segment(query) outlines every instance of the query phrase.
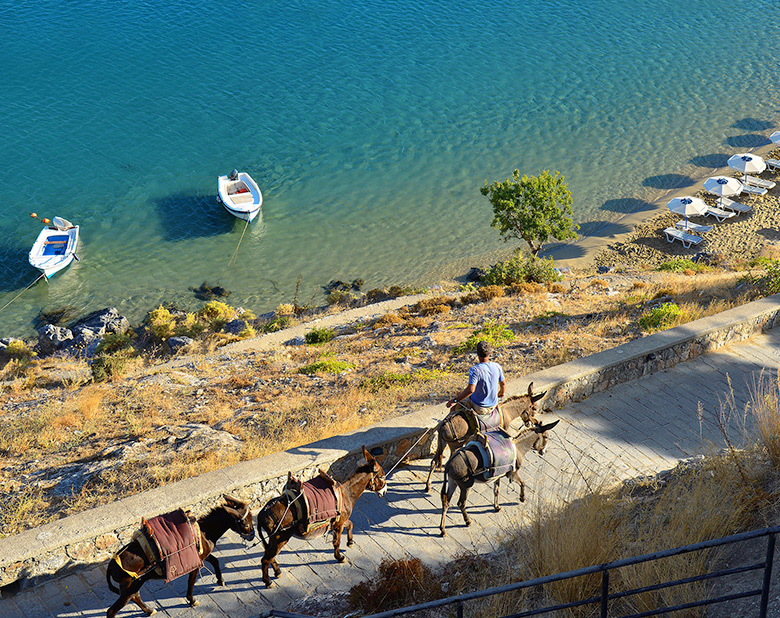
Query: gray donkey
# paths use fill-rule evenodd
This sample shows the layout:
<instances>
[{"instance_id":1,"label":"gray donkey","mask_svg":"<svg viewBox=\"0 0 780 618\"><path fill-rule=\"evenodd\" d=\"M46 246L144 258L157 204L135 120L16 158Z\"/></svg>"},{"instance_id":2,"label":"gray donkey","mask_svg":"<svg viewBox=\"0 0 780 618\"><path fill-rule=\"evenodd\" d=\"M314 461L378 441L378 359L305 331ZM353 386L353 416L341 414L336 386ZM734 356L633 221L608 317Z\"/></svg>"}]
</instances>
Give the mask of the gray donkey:
<instances>
[{"instance_id":1,"label":"gray donkey","mask_svg":"<svg viewBox=\"0 0 780 618\"><path fill-rule=\"evenodd\" d=\"M476 439L483 447L471 442L456 451L450 458L445 466L441 497L442 503L441 536L446 536L445 523L446 513L456 488L460 489L458 504L463 516L466 526L470 526L471 522L465 507L469 490L475 482L494 482L494 511L500 511L499 500L499 485L501 477L505 476L520 485L520 501L524 502L524 483L518 473L525 454L532 449L543 455L548 439L548 432L558 424L559 420L546 424L536 420L532 426L523 428L513 439L505 434L505 439L490 432L478 435ZM505 457L494 466L484 461L487 446L491 443L503 447L504 451L514 452L514 461Z\"/></svg>"}]
</instances>

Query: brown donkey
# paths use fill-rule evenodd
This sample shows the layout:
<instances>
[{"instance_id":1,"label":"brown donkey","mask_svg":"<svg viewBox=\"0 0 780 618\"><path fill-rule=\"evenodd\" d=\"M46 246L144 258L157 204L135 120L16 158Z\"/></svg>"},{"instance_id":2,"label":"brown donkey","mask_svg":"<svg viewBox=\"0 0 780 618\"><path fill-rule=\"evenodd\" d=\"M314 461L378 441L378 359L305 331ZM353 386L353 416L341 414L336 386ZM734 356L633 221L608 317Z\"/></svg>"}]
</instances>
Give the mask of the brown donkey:
<instances>
[{"instance_id":1,"label":"brown donkey","mask_svg":"<svg viewBox=\"0 0 780 618\"><path fill-rule=\"evenodd\" d=\"M451 414L438 425L437 432L437 448L432 460L425 487L425 492L430 492L432 475L435 469L441 469L444 449L448 446L451 454L471 439L474 435L475 431L465 415L471 413L461 409ZM512 421L520 417L527 426L534 418L537 411L536 403L546 395L546 391L536 395L533 394L533 383L529 383L527 394L508 399L500 405L501 415L501 421L500 428L508 431Z\"/></svg>"},{"instance_id":2,"label":"brown donkey","mask_svg":"<svg viewBox=\"0 0 780 618\"><path fill-rule=\"evenodd\" d=\"M107 611L107 617L112 618L131 600L149 616L157 612L145 604L141 599L139 591L143 584L150 579L163 579L163 576L157 573L158 564L150 563L138 541L132 541L117 553L116 557L108 563L106 578L109 589L121 596ZM226 505L214 508L207 514L197 520L200 533L199 553L201 560L207 560L214 568L218 586L224 583L218 559L211 554L218 540L229 528L247 540L252 540L255 535L252 516L248 503L241 501L230 496L223 495ZM187 592L186 598L191 606L196 606L198 602L193 595L193 589L199 570L189 572ZM133 578L128 572L141 575ZM119 584L119 589L113 585L112 580Z\"/></svg>"},{"instance_id":3,"label":"brown donkey","mask_svg":"<svg viewBox=\"0 0 780 618\"><path fill-rule=\"evenodd\" d=\"M500 511L499 498L499 484L502 475L520 484L520 501L524 502L524 483L518 473L525 454L532 449L543 455L548 439L548 432L558 424L558 420L548 424L543 424L537 420L532 426L523 428L513 440L515 448L515 460L513 469L500 476L486 479L485 469L480 467L480 458L473 446L460 448L449 459L444 470L444 480L441 493L442 507L442 514L440 526L441 536L446 536L445 523L447 509L454 494L456 487L460 489L458 504L467 527L471 522L465 507L469 490L475 482L494 482L494 511Z\"/></svg>"},{"instance_id":4,"label":"brown donkey","mask_svg":"<svg viewBox=\"0 0 780 618\"><path fill-rule=\"evenodd\" d=\"M308 538L329 529L333 532L334 557L339 562L346 560L340 550L340 543L343 529L347 531L347 546L353 546L353 525L350 519L354 504L364 491L368 489L382 496L386 493L386 483L383 469L363 445L363 453L367 463L360 466L353 475L341 484L336 484L334 489L337 494L338 514L310 533L301 534L301 528L306 526L305 518L299 517L287 494L269 501L258 514L258 534L265 548L261 563L263 572L262 578L266 586L270 587L272 583L269 577L269 565L273 567L275 577L279 577L281 570L276 560L276 556L292 536ZM268 536L268 541L264 538L264 531Z\"/></svg>"}]
</instances>

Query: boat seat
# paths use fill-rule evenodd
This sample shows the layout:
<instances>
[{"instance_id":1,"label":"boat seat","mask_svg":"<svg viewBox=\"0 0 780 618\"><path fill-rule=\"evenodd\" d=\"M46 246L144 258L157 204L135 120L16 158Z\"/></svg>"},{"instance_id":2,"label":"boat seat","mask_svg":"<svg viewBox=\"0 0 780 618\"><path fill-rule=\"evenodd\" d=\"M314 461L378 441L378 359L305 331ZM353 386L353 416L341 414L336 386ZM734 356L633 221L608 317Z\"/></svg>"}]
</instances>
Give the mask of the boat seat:
<instances>
[{"instance_id":1,"label":"boat seat","mask_svg":"<svg viewBox=\"0 0 780 618\"><path fill-rule=\"evenodd\" d=\"M250 191L249 193L245 193L229 195L234 204L242 203L250 203L254 201L253 195Z\"/></svg>"}]
</instances>

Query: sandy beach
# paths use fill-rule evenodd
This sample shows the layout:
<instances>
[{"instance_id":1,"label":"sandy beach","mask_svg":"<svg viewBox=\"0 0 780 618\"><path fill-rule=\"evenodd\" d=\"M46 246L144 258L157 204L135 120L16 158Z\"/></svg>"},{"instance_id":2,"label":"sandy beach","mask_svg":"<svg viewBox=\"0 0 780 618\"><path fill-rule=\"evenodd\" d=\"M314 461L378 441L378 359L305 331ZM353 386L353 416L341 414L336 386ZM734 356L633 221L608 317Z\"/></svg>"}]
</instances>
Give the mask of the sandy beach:
<instances>
[{"instance_id":1,"label":"sandy beach","mask_svg":"<svg viewBox=\"0 0 780 618\"><path fill-rule=\"evenodd\" d=\"M686 250L678 240L669 244L662 230L673 225L682 217L670 212L666 205L673 197L689 195L699 197L711 205L716 205L717 198L704 191L702 184L708 177L719 175L741 178L741 174L727 167L710 170L701 176L693 186L671 190L647 208L628 215L593 234L566 245L552 245L542 253L554 257L557 266L586 270L595 266L609 266L632 269L653 268L675 257L692 257L699 253L706 253L728 262L739 260L747 261L760 256L774 257L780 253L780 184L763 196L741 195L738 200L753 210L719 223L712 217L692 217L690 222L714 226L712 230L703 234L703 242ZM750 151L765 158L780 158L780 149L773 144ZM767 170L761 174L762 178L780 183L780 174Z\"/></svg>"}]
</instances>

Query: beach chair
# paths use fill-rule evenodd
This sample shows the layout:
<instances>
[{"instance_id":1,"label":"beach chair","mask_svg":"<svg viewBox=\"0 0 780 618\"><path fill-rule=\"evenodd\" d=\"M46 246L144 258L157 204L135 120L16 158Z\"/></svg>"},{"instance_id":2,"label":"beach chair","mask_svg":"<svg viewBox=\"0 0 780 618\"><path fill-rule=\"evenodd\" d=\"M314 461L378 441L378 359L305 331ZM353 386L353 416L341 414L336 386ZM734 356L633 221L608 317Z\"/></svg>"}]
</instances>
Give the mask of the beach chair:
<instances>
[{"instance_id":1,"label":"beach chair","mask_svg":"<svg viewBox=\"0 0 780 618\"><path fill-rule=\"evenodd\" d=\"M714 216L718 222L722 222L726 219L733 217L737 215L737 213L732 211L726 210L716 207L708 206L707 210L703 214L706 216Z\"/></svg>"},{"instance_id":2,"label":"beach chair","mask_svg":"<svg viewBox=\"0 0 780 618\"><path fill-rule=\"evenodd\" d=\"M751 211L752 209L750 206L734 201L726 197L722 197L719 202L719 205L726 209L733 211L737 213L746 213Z\"/></svg>"},{"instance_id":3,"label":"beach chair","mask_svg":"<svg viewBox=\"0 0 780 618\"><path fill-rule=\"evenodd\" d=\"M748 185L767 189L768 190L774 188L777 184L773 181L766 180L755 176L747 175L746 180Z\"/></svg>"},{"instance_id":4,"label":"beach chair","mask_svg":"<svg viewBox=\"0 0 780 618\"><path fill-rule=\"evenodd\" d=\"M780 171L780 160L774 159L767 159L766 158L765 163L767 166L771 171L776 172Z\"/></svg>"},{"instance_id":5,"label":"beach chair","mask_svg":"<svg viewBox=\"0 0 780 618\"><path fill-rule=\"evenodd\" d=\"M680 229L685 232L691 233L695 233L699 234L711 231L714 227L710 225L704 225L692 223L688 221L684 220L680 220L675 223L676 228Z\"/></svg>"},{"instance_id":6,"label":"beach chair","mask_svg":"<svg viewBox=\"0 0 780 618\"><path fill-rule=\"evenodd\" d=\"M743 183L742 192L747 193L754 195L758 195L762 196L767 193L767 189L765 188Z\"/></svg>"},{"instance_id":7,"label":"beach chair","mask_svg":"<svg viewBox=\"0 0 780 618\"><path fill-rule=\"evenodd\" d=\"M678 240L682 243L684 248L688 248L692 245L698 245L703 239L702 237L691 234L689 234L675 228L665 228L664 231L668 242L672 243L676 240Z\"/></svg>"}]
</instances>

